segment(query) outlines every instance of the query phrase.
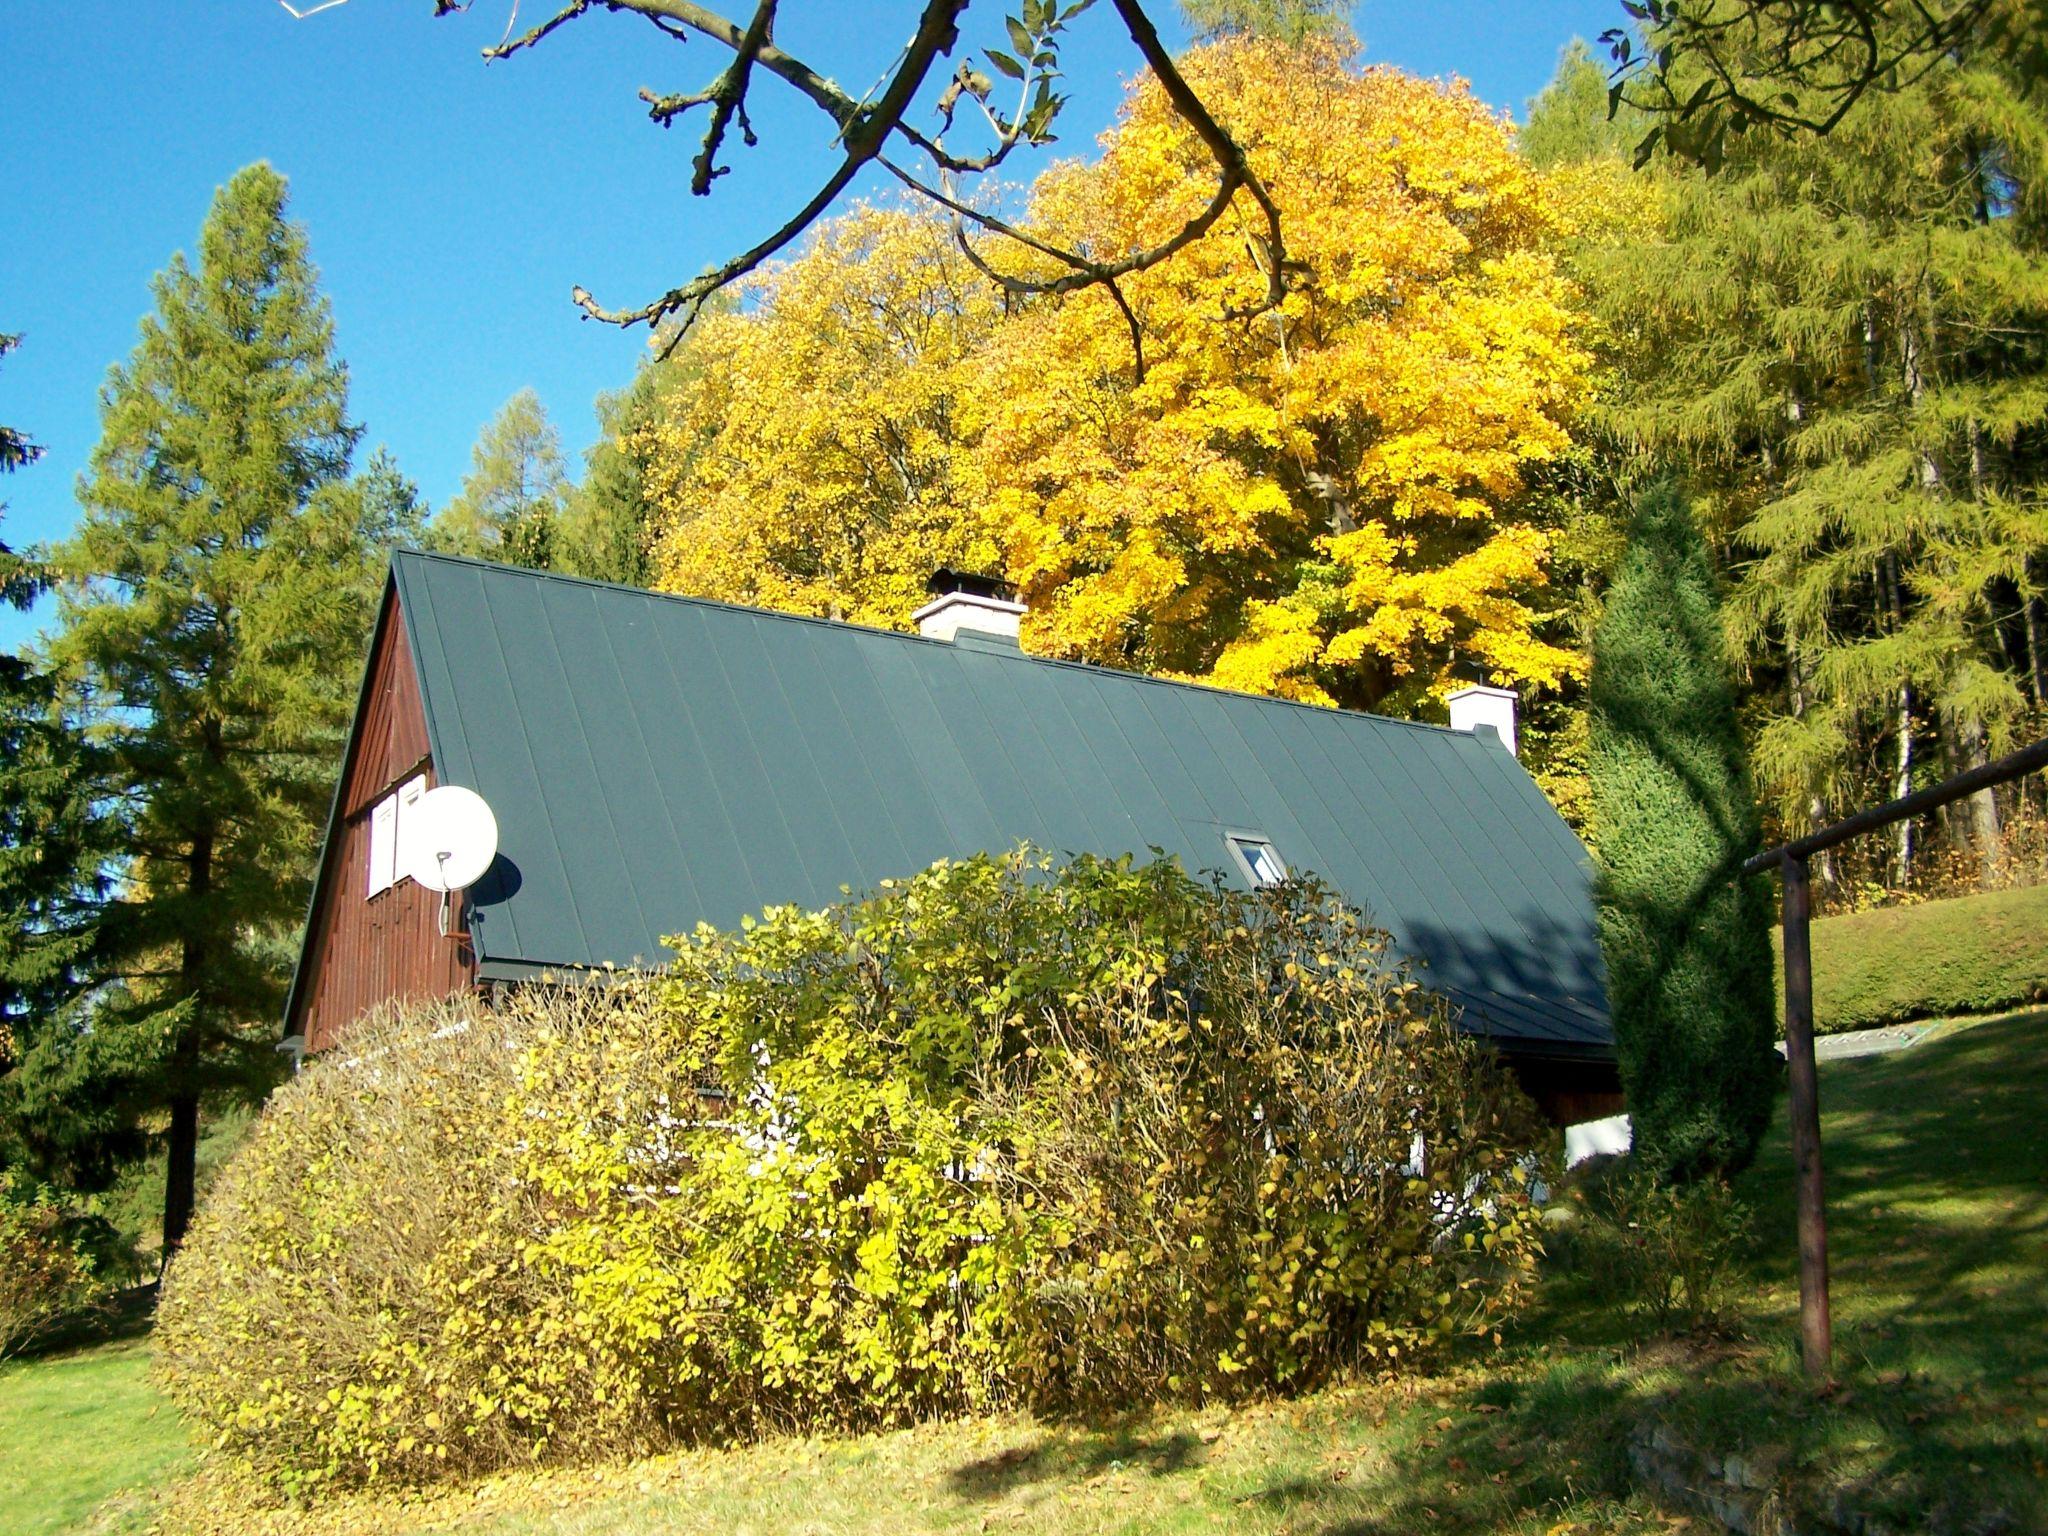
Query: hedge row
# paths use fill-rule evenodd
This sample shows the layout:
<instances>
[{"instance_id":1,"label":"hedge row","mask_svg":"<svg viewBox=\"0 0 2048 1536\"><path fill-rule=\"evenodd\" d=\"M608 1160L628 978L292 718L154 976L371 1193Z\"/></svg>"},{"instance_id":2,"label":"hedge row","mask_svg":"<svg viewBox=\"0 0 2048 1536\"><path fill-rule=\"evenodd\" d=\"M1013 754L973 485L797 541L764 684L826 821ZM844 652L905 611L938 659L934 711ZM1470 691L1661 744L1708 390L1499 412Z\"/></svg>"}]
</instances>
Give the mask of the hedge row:
<instances>
[{"instance_id":1,"label":"hedge row","mask_svg":"<svg viewBox=\"0 0 2048 1536\"><path fill-rule=\"evenodd\" d=\"M1820 1033L1835 1033L1921 1019L1989 1012L2048 999L2048 885L1882 909L1823 919L1812 930L1816 1028Z\"/></svg>"},{"instance_id":2,"label":"hedge row","mask_svg":"<svg viewBox=\"0 0 2048 1536\"><path fill-rule=\"evenodd\" d=\"M1310 1387L1342 1371L1399 1368L1461 1335L1489 1335L1527 1292L1542 1233L1518 1158L1537 1133L1527 1101L1349 909L1308 882L1247 895L1202 887L1174 867L1018 854L943 865L821 914L775 908L737 932L687 935L668 973L607 988L524 989L493 1014L457 1001L366 1022L271 1100L248 1144L216 1183L166 1281L156 1342L171 1395L218 1440L299 1490L330 1480L413 1479L797 1428L874 1425L1013 1406L1056 1411Z\"/></svg>"}]
</instances>

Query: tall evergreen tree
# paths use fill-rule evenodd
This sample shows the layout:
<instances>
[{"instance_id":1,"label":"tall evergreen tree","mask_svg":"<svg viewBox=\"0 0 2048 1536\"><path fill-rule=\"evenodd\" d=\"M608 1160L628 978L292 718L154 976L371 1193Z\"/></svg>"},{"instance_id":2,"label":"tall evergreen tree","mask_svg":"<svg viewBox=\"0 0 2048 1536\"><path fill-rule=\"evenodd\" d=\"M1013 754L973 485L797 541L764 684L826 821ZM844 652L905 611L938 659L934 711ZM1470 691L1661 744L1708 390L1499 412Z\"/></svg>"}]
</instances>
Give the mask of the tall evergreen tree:
<instances>
[{"instance_id":1,"label":"tall evergreen tree","mask_svg":"<svg viewBox=\"0 0 2048 1536\"><path fill-rule=\"evenodd\" d=\"M1661 483L1640 496L1625 553L1595 630L1590 688L1592 808L1600 853L1599 916L1617 1046L1638 1154L1659 1171L1682 1178L1737 1171L1749 1162L1766 1125L1775 1085L1773 975L1767 883L1737 875L1740 862L1758 849L1760 824L1749 781L1712 560L1686 500L1673 486Z\"/></svg>"},{"instance_id":2,"label":"tall evergreen tree","mask_svg":"<svg viewBox=\"0 0 2048 1536\"><path fill-rule=\"evenodd\" d=\"M163 1239L174 1250L190 1218L201 1105L222 1095L260 1091L276 1070L273 1034L288 970L289 938L303 917L318 834L348 716L378 554L364 534L362 496L346 478L359 430L348 418L346 368L333 353L333 324L300 227L287 219L285 178L261 163L239 172L217 194L201 233L196 266L177 256L154 284L155 308L127 365L114 368L102 393L102 435L79 487L83 513L76 534L50 555L62 598L52 659L90 720L106 767L100 794L123 809L123 888L104 916L108 990L92 1021L96 1036L125 1043L136 1087L128 1108L168 1119Z\"/></svg>"},{"instance_id":3,"label":"tall evergreen tree","mask_svg":"<svg viewBox=\"0 0 2048 1536\"><path fill-rule=\"evenodd\" d=\"M86 983L85 965L93 942L108 824L93 803L86 744L57 710L57 691L48 673L28 654L0 654L0 1166L27 1164L33 1176L90 1182L104 1167L110 1143L93 1135L98 1084L89 1067L90 1042L77 1025L77 1004ZM0 601L23 612L47 589L49 576L42 564L0 543ZM19 431L0 425L0 472L11 472L40 458L41 448ZM0 334L0 358L15 348L19 338Z\"/></svg>"},{"instance_id":4,"label":"tall evergreen tree","mask_svg":"<svg viewBox=\"0 0 2048 1536\"><path fill-rule=\"evenodd\" d=\"M1258 36L1297 46L1313 38L1350 35L1349 17L1356 0L1181 0L1182 13L1198 39L1205 40L1231 36Z\"/></svg>"},{"instance_id":5,"label":"tall evergreen tree","mask_svg":"<svg viewBox=\"0 0 2048 1536\"><path fill-rule=\"evenodd\" d=\"M651 545L655 512L647 498L646 469L649 451L641 436L658 410L664 376L674 364L645 365L626 389L601 395L596 403L600 436L586 454L584 480L569 493L561 522L558 566L572 574L632 586L647 586L653 579Z\"/></svg>"},{"instance_id":6,"label":"tall evergreen tree","mask_svg":"<svg viewBox=\"0 0 2048 1536\"><path fill-rule=\"evenodd\" d=\"M431 512L416 483L403 473L394 454L385 446L379 444L355 479L355 490L362 499L361 525L364 538L372 548L385 553L391 548L416 546L424 539ZM373 569L380 589L384 562L378 561Z\"/></svg>"},{"instance_id":7,"label":"tall evergreen tree","mask_svg":"<svg viewBox=\"0 0 2048 1536\"><path fill-rule=\"evenodd\" d=\"M1730 143L1718 175L1666 163L1652 170L1662 207L1660 237L1610 241L1581 265L1602 315L1617 380L1605 424L1637 452L1684 466L1704 498L1711 532L1738 568L1730 619L1760 693L1757 767L1782 823L1796 833L1845 807L1911 790L1929 763L1949 772L1980 763L2027 712L2048 704L2048 615L2042 605L2048 429L2048 286L2044 284L2040 175L2048 160L2048 112L1989 65L1948 62L1900 90L1874 94L1826 138L1752 135ZM1583 58L1550 95L1559 116L1592 117ZM1975 839L1987 860L1998 850L1997 810L1988 791L1973 804ZM1901 826L1891 852L1894 878L1913 874L1912 828ZM1574 139L1561 120L1530 132L1540 144L1564 146Z\"/></svg>"},{"instance_id":8,"label":"tall evergreen tree","mask_svg":"<svg viewBox=\"0 0 2048 1536\"><path fill-rule=\"evenodd\" d=\"M570 491L560 438L536 392L527 387L514 395L483 430L472 451L472 468L457 497L446 505L427 528L429 547L544 570L557 566L563 518Z\"/></svg>"}]
</instances>

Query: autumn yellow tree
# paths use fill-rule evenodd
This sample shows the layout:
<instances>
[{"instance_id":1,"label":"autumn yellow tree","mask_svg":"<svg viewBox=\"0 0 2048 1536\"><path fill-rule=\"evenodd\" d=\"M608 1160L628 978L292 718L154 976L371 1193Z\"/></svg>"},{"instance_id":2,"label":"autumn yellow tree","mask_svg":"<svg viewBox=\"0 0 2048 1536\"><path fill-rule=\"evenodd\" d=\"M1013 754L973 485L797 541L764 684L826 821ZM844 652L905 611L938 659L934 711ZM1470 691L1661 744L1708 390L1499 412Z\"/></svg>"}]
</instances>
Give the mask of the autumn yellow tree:
<instances>
[{"instance_id":1,"label":"autumn yellow tree","mask_svg":"<svg viewBox=\"0 0 2048 1536\"><path fill-rule=\"evenodd\" d=\"M1573 291L1557 263L1563 223L1553 187L1516 152L1508 125L1463 90L1384 69L1356 70L1341 45L1238 39L1191 52L1182 68L1246 150L1284 210L1297 279L1283 309L1252 315L1268 288L1259 221L1235 207L1175 260L1105 289L1005 302L926 215L868 211L829 229L803 258L767 278L748 309L720 321L719 366L657 426L666 524L660 575L673 588L902 625L940 562L1000 570L1031 601L1030 648L1324 702L1419 713L1459 680L1554 686L1580 664L1545 628L1550 537L1527 490L1531 470L1563 453L1589 376ZM1199 144L1154 86L1139 84L1095 163L1058 166L1033 187L1026 226L1052 242L1108 259L1171 233L1214 191ZM974 248L996 270L1042 277L1028 250L979 233Z\"/></svg>"},{"instance_id":2,"label":"autumn yellow tree","mask_svg":"<svg viewBox=\"0 0 2048 1536\"><path fill-rule=\"evenodd\" d=\"M1113 297L1096 291L1033 309L998 332L976 457L989 507L1007 537L1008 568L1041 613L1035 638L1048 649L1206 678L1234 687L1409 712L1458 678L1550 685L1577 666L1575 655L1543 638L1539 603L1550 539L1521 509L1528 469L1561 453L1588 375L1571 291L1551 253L1559 229L1546 182L1516 154L1507 125L1464 91L1384 69L1354 71L1337 45L1232 41L1191 54L1184 68L1266 176L1288 222L1290 255L1306 269L1281 311L1239 320L1264 285L1255 224L1229 216L1180 260L1125 285L1145 343L1142 378ZM1140 241L1198 198L1193 145L1156 92L1140 86L1096 165L1062 167L1040 182L1033 215L1063 237L1108 250Z\"/></svg>"},{"instance_id":3,"label":"autumn yellow tree","mask_svg":"<svg viewBox=\"0 0 2048 1536\"><path fill-rule=\"evenodd\" d=\"M941 563L993 570L1003 557L960 493L958 404L975 371L973 359L1001 316L1001 301L953 247L946 228L921 212L865 207L827 226L805 254L751 287L746 307L701 320L689 343L703 366L671 395L644 435L648 495L662 517L655 549L656 584L671 590L900 628L923 599L925 579Z\"/></svg>"}]
</instances>

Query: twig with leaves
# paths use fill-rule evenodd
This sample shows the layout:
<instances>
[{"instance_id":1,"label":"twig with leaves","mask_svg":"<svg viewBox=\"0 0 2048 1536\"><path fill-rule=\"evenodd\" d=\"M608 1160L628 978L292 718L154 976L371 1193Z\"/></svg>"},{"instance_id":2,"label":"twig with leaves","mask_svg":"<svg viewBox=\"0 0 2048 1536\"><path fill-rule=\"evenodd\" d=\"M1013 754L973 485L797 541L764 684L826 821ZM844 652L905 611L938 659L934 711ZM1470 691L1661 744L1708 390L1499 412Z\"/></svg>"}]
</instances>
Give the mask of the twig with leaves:
<instances>
[{"instance_id":1,"label":"twig with leaves","mask_svg":"<svg viewBox=\"0 0 2048 1536\"><path fill-rule=\"evenodd\" d=\"M1652 126L1634 152L1639 167L1662 146L1679 157L1716 171L1726 156L1727 140L1757 129L1827 135L1871 89L1902 89L1970 43L2002 47L2019 42L2028 7L1994 0L1622 0L1637 27L1611 29L1601 35L1611 57L1610 115L1624 103L1652 117Z\"/></svg>"}]
</instances>

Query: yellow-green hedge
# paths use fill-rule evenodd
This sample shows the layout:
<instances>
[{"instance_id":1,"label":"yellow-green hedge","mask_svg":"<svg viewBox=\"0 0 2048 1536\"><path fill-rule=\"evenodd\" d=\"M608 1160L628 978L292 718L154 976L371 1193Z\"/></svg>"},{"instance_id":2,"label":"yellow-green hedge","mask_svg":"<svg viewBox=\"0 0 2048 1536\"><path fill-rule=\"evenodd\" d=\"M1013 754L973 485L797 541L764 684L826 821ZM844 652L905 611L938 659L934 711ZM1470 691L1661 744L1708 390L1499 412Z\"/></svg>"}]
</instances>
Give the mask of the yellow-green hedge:
<instances>
[{"instance_id":1,"label":"yellow-green hedge","mask_svg":"<svg viewBox=\"0 0 2048 1536\"><path fill-rule=\"evenodd\" d=\"M689 935L671 972L606 988L527 989L496 1015L453 1004L371 1023L281 1091L210 1195L167 1281L157 1336L168 1389L219 1440L294 1485L479 1470L550 1457L633 1454L666 1442L792 1426L868 1425L1005 1405L1055 1408L1298 1387L1356 1366L1397 1367L1462 1334L1489 1334L1522 1296L1539 1244L1517 1156L1534 1131L1526 1101L1386 954L1384 938L1313 886L1237 895L1196 884L1174 868L1019 855L949 864L822 914L776 908L738 932Z\"/></svg>"},{"instance_id":2,"label":"yellow-green hedge","mask_svg":"<svg viewBox=\"0 0 2048 1536\"><path fill-rule=\"evenodd\" d=\"M2048 998L2048 887L2034 887L1875 910L1822 919L1811 927L1816 1028L1822 1033L1840 1032L1920 1019L1991 1012Z\"/></svg>"}]
</instances>

